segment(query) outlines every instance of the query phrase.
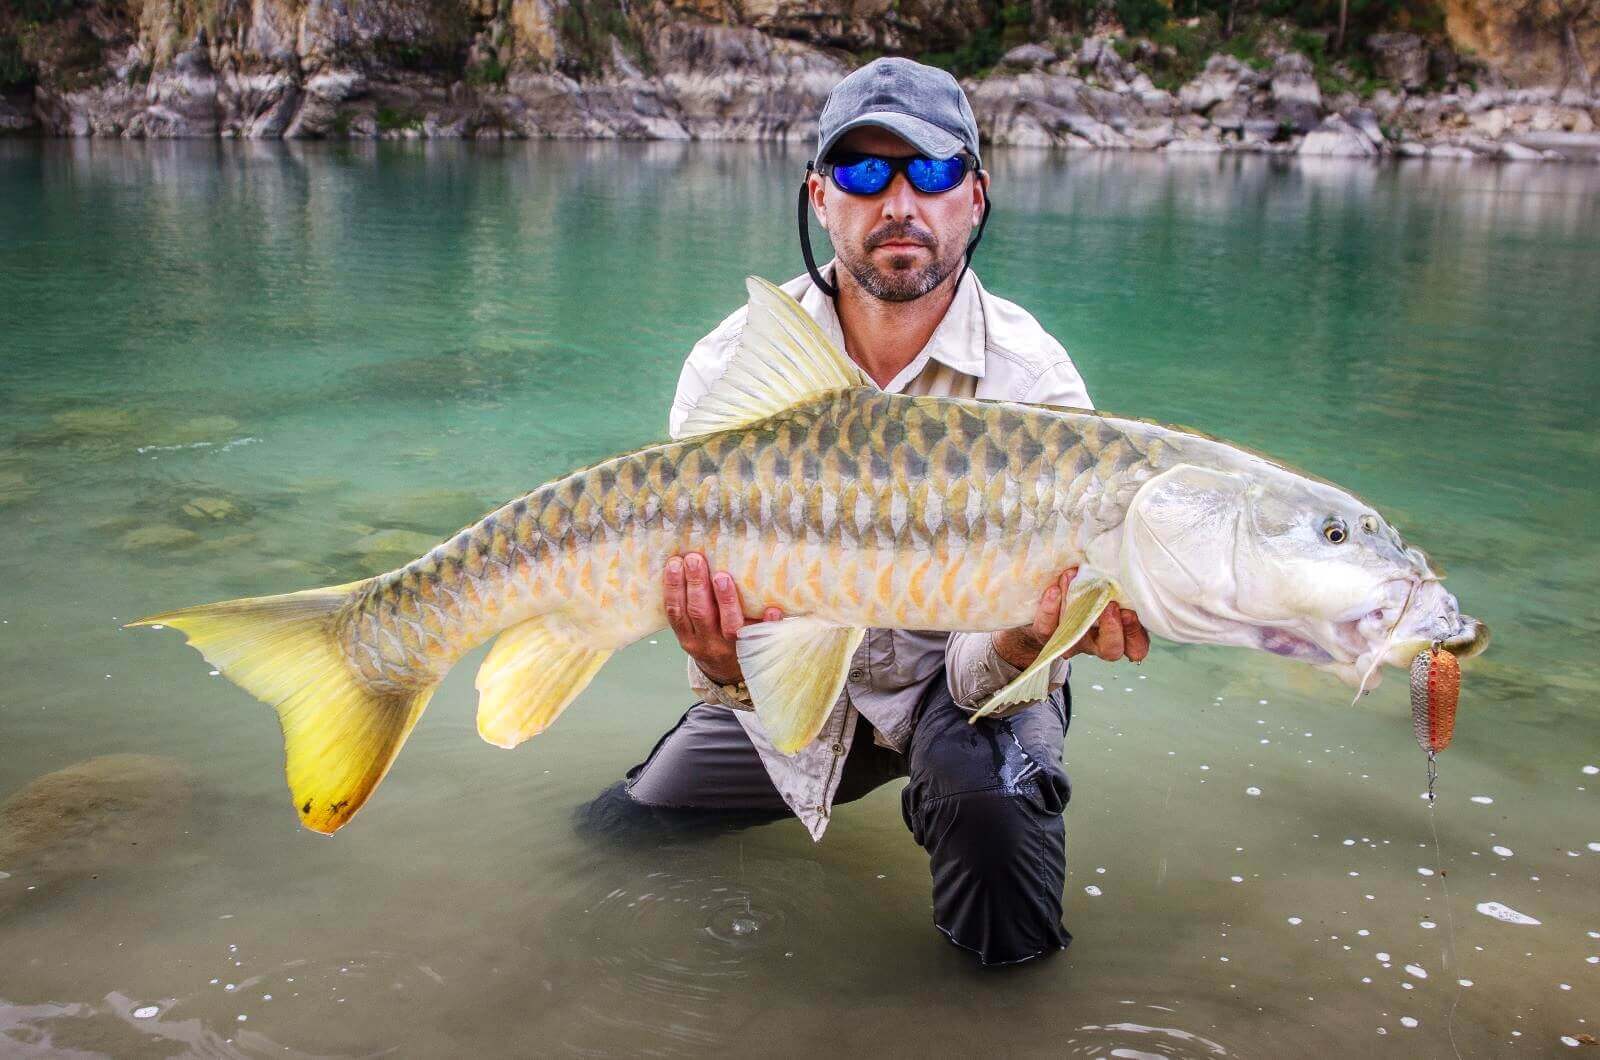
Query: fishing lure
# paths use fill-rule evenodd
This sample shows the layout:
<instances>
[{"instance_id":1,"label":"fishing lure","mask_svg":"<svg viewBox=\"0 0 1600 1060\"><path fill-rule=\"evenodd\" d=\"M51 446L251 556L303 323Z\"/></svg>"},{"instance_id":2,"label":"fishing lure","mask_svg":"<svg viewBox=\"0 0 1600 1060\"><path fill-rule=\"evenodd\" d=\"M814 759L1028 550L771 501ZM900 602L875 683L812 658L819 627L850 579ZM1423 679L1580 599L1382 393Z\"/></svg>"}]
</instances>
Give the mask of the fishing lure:
<instances>
[{"instance_id":1,"label":"fishing lure","mask_svg":"<svg viewBox=\"0 0 1600 1060\"><path fill-rule=\"evenodd\" d=\"M1411 700L1415 735L1420 747L1428 754L1428 781L1427 798L1432 803L1437 775L1436 754L1448 747L1452 739L1460 688L1460 667L1454 655L1436 644L1416 655L1410 670Z\"/></svg>"}]
</instances>

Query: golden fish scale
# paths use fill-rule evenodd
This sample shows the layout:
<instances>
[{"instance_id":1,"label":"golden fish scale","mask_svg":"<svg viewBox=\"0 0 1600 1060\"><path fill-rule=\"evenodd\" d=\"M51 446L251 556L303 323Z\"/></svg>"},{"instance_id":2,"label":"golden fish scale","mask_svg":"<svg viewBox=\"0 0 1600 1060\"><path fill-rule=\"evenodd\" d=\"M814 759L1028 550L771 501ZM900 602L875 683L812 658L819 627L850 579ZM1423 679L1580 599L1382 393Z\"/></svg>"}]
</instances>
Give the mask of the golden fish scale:
<instances>
[{"instance_id":1,"label":"golden fish scale","mask_svg":"<svg viewBox=\"0 0 1600 1060\"><path fill-rule=\"evenodd\" d=\"M483 518L412 563L375 580L340 617L347 651L375 687L411 688L436 679L462 654L499 631L535 615L547 615L593 647L618 647L665 625L659 582L667 557L692 549L703 551L714 568L731 570L749 607L772 606L852 625L939 629L994 629L1026 620L1041 588L1055 572L1076 559L1076 530L1086 516L1117 522L1133 487L1159 468L1169 430L1144 424L1034 406L898 395L860 389L830 393L747 427L634 451L552 481Z\"/></svg>"}]
</instances>

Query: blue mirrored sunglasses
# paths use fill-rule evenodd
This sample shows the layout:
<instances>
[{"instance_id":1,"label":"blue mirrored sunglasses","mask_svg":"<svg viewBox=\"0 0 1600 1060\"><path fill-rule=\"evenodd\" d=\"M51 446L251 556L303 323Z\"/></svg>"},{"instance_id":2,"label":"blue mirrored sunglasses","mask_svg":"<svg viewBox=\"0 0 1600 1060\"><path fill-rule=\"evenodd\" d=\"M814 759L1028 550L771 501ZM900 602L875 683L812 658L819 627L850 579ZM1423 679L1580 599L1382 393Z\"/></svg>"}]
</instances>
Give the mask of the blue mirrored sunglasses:
<instances>
[{"instance_id":1,"label":"blue mirrored sunglasses","mask_svg":"<svg viewBox=\"0 0 1600 1060\"><path fill-rule=\"evenodd\" d=\"M852 195L876 195L887 187L896 172L903 172L915 190L927 194L937 194L950 191L961 183L974 164L970 155L962 154L946 159L935 159L924 156L889 157L873 155L847 155L819 166L820 171L830 177L838 188Z\"/></svg>"}]
</instances>

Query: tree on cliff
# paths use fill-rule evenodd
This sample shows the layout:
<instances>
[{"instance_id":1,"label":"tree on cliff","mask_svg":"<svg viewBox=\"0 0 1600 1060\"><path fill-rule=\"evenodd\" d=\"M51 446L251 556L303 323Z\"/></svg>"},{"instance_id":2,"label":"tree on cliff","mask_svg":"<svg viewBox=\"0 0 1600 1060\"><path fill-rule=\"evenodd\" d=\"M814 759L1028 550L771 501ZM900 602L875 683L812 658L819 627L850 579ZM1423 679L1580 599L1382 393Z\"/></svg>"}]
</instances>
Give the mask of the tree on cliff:
<instances>
[{"instance_id":1,"label":"tree on cliff","mask_svg":"<svg viewBox=\"0 0 1600 1060\"><path fill-rule=\"evenodd\" d=\"M1514 0L1517 17L1526 26L1536 32L1545 31L1558 35L1562 43L1564 72L1558 93L1564 92L1575 79L1583 94L1590 95L1593 91L1593 79L1579 44L1578 31L1590 25L1600 25L1600 0Z\"/></svg>"}]
</instances>

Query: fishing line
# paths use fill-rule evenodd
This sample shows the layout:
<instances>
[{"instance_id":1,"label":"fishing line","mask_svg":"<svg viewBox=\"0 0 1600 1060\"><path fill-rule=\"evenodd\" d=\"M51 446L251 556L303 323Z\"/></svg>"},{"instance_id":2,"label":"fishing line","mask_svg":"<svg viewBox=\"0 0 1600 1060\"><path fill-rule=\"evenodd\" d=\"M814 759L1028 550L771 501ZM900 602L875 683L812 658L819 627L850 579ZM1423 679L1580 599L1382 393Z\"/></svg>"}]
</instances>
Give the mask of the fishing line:
<instances>
[{"instance_id":1,"label":"fishing line","mask_svg":"<svg viewBox=\"0 0 1600 1060\"><path fill-rule=\"evenodd\" d=\"M1457 1060L1461 1060L1461 1054L1453 1034L1453 1021L1464 990L1459 970L1454 967L1457 955L1453 912L1446 870L1443 865L1435 813L1433 785L1436 774L1434 763L1434 752L1430 751L1428 756L1429 764L1428 818L1433 835L1435 850L1435 864L1439 866L1439 877L1444 896L1447 920L1448 953L1449 965L1457 980L1457 989L1447 1016L1447 1034Z\"/></svg>"},{"instance_id":2,"label":"fishing line","mask_svg":"<svg viewBox=\"0 0 1600 1060\"><path fill-rule=\"evenodd\" d=\"M1406 597L1399 612L1385 639L1384 643L1363 675L1350 705L1354 706L1367 691L1367 685L1373 675L1382 665L1390 649L1412 601L1417 586L1414 582L1408 586Z\"/></svg>"}]
</instances>

